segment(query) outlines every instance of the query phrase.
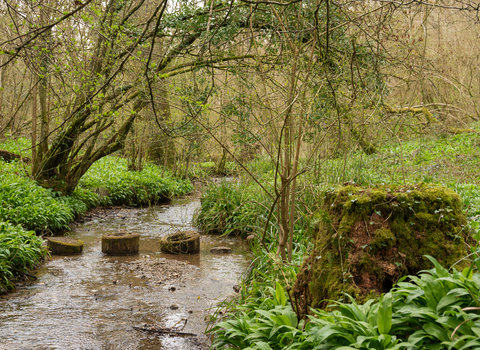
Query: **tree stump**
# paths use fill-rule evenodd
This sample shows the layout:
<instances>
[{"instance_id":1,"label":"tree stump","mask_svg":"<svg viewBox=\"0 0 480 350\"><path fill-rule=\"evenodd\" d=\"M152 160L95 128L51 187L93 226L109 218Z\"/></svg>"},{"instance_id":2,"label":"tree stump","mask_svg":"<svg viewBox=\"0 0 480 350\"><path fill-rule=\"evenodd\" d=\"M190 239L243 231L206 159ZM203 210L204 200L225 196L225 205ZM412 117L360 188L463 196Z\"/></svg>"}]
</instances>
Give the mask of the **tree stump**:
<instances>
[{"instance_id":1,"label":"tree stump","mask_svg":"<svg viewBox=\"0 0 480 350\"><path fill-rule=\"evenodd\" d=\"M185 231L183 232L179 232L163 237L160 241L160 245L161 251L165 253L178 254L195 254L199 253L200 249L200 234L194 231Z\"/></svg>"},{"instance_id":2,"label":"tree stump","mask_svg":"<svg viewBox=\"0 0 480 350\"><path fill-rule=\"evenodd\" d=\"M431 254L447 268L467 255L465 241L468 237L465 228L467 222L460 197L451 190L439 186L422 183L421 184L400 186L386 185L364 188L351 184L326 191L323 200L322 206L317 215L318 226L314 239L314 248L303 264L293 288L294 295L301 308L301 313L308 314L309 306L314 308L325 307L330 300L336 300L346 293L356 298L357 302L363 302L377 295L388 292L401 277L409 275L416 275L419 271L433 268L432 262L424 256ZM465 263L456 264L457 268L463 268Z\"/></svg>"},{"instance_id":3,"label":"tree stump","mask_svg":"<svg viewBox=\"0 0 480 350\"><path fill-rule=\"evenodd\" d=\"M48 237L47 240L47 245L52 255L74 255L81 254L83 250L83 245L84 245L83 241L74 238L68 237Z\"/></svg>"},{"instance_id":4,"label":"tree stump","mask_svg":"<svg viewBox=\"0 0 480 350\"><path fill-rule=\"evenodd\" d=\"M139 244L140 234L136 233L119 232L117 233L107 234L102 236L102 252L108 255L134 255L139 253Z\"/></svg>"}]
</instances>

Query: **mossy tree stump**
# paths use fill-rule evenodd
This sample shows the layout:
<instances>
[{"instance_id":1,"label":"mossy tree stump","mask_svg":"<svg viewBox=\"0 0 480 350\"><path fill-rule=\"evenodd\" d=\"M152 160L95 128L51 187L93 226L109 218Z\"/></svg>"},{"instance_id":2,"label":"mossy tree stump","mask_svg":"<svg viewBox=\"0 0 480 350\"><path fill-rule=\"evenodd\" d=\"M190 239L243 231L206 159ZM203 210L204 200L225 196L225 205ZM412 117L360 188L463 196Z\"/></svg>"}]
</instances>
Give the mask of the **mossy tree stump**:
<instances>
[{"instance_id":1,"label":"mossy tree stump","mask_svg":"<svg viewBox=\"0 0 480 350\"><path fill-rule=\"evenodd\" d=\"M324 300L334 300L342 297L342 292L348 293L361 302L370 297L390 290L400 277L407 275L415 275L421 270L433 268L432 263L423 255L431 255L448 268L466 255L464 227L466 223L466 217L462 210L461 200L456 193L443 187L426 184L420 184L402 187L386 186L365 189L354 185L349 185L326 192L322 209L317 212L318 227L315 238L313 252L304 262L293 289L301 313L308 313L308 307L324 307L328 303Z\"/></svg>"},{"instance_id":2,"label":"mossy tree stump","mask_svg":"<svg viewBox=\"0 0 480 350\"><path fill-rule=\"evenodd\" d=\"M160 241L160 247L161 251L165 253L178 254L196 254L200 252L200 234L194 231L185 231L181 232L177 232L164 237Z\"/></svg>"},{"instance_id":3,"label":"mossy tree stump","mask_svg":"<svg viewBox=\"0 0 480 350\"><path fill-rule=\"evenodd\" d=\"M134 255L139 253L139 249L140 235L137 233L117 232L119 233L115 233L107 234L102 236L102 252L108 255Z\"/></svg>"},{"instance_id":4,"label":"mossy tree stump","mask_svg":"<svg viewBox=\"0 0 480 350\"><path fill-rule=\"evenodd\" d=\"M52 255L76 255L82 253L83 249L84 242L80 240L74 238L68 237L48 237L47 240L47 245Z\"/></svg>"}]
</instances>

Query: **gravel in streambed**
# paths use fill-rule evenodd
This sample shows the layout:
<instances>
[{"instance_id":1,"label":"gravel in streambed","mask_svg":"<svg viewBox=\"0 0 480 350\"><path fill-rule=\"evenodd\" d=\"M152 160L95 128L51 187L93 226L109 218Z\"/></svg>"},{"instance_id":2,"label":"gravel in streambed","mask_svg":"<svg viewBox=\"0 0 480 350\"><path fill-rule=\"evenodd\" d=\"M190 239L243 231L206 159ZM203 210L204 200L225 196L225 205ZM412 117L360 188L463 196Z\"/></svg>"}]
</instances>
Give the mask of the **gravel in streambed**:
<instances>
[{"instance_id":1,"label":"gravel in streambed","mask_svg":"<svg viewBox=\"0 0 480 350\"><path fill-rule=\"evenodd\" d=\"M131 272L135 274L135 277L147 280L146 284L155 285L160 285L172 281L179 282L183 282L185 275L199 269L198 267L188 264L185 262L161 258L145 258L147 259L122 264L122 266L126 272Z\"/></svg>"}]
</instances>

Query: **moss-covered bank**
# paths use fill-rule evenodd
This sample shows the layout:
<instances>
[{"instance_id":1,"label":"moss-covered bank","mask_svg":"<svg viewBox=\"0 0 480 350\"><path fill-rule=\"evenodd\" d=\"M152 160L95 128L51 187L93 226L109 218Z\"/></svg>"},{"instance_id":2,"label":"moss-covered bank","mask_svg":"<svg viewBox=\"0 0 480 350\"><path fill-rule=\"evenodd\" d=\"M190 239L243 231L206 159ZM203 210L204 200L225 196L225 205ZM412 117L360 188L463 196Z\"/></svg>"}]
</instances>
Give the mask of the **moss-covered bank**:
<instances>
[{"instance_id":1,"label":"moss-covered bank","mask_svg":"<svg viewBox=\"0 0 480 350\"><path fill-rule=\"evenodd\" d=\"M423 255L432 255L445 266L450 266L466 255L464 226L466 225L466 217L462 210L461 198L454 192L443 187L426 184L412 185L402 187L384 186L373 188L362 188L352 184L326 191L322 209L317 214L318 227L315 238L313 253L304 263L295 283L294 292L300 308L305 312L309 307L321 307L326 305L326 299L338 299L344 291L360 300L388 291L399 278L406 275L415 275L421 270L432 268L430 261Z\"/></svg>"}]
</instances>

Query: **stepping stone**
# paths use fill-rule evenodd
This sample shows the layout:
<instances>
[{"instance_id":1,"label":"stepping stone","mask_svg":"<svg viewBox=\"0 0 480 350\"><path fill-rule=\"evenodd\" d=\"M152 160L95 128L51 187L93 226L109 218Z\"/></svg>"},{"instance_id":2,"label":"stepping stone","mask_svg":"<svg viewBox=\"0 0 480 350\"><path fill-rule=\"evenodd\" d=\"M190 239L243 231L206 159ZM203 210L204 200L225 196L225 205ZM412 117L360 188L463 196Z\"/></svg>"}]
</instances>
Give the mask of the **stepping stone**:
<instances>
[{"instance_id":1,"label":"stepping stone","mask_svg":"<svg viewBox=\"0 0 480 350\"><path fill-rule=\"evenodd\" d=\"M117 233L107 234L102 236L102 252L108 255L116 256L119 255L135 255L139 253L139 245L140 235L136 233L119 232Z\"/></svg>"},{"instance_id":2,"label":"stepping stone","mask_svg":"<svg viewBox=\"0 0 480 350\"><path fill-rule=\"evenodd\" d=\"M82 253L83 249L84 242L80 240L70 237L47 237L47 245L52 255L76 255Z\"/></svg>"},{"instance_id":3,"label":"stepping stone","mask_svg":"<svg viewBox=\"0 0 480 350\"><path fill-rule=\"evenodd\" d=\"M161 251L165 253L178 254L196 254L200 252L200 233L193 231L181 231L169 235L164 237L160 241L160 247Z\"/></svg>"}]
</instances>

